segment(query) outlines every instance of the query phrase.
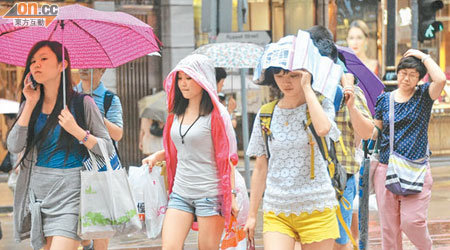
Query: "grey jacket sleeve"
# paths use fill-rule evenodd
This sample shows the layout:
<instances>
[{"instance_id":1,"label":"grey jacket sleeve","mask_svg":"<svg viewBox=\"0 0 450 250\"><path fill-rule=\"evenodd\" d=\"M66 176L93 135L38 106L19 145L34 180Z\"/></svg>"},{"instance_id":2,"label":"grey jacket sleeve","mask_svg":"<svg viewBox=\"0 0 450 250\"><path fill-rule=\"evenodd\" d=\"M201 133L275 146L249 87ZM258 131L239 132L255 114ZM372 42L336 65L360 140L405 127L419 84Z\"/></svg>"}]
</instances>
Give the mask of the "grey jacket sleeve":
<instances>
[{"instance_id":1,"label":"grey jacket sleeve","mask_svg":"<svg viewBox=\"0 0 450 250\"><path fill-rule=\"evenodd\" d=\"M101 114L93 99L89 96L84 96L84 109L86 124L91 134L95 136L98 140L102 140L104 141L108 151L108 155L112 155L114 151L114 147L113 145ZM95 144L91 151L97 154L101 155L101 151L99 145Z\"/></svg>"},{"instance_id":2,"label":"grey jacket sleeve","mask_svg":"<svg viewBox=\"0 0 450 250\"><path fill-rule=\"evenodd\" d=\"M28 131L28 126L21 126L16 123L18 122L16 122L9 132L7 139L7 145L8 151L9 151L14 154L19 154L26 146ZM25 102L23 102L20 107L19 110L19 117L25 105Z\"/></svg>"},{"instance_id":3,"label":"grey jacket sleeve","mask_svg":"<svg viewBox=\"0 0 450 250\"><path fill-rule=\"evenodd\" d=\"M27 127L21 126L16 123L12 128L8 135L7 142L8 151L9 151L14 154L18 154L23 151L26 145L27 139L28 125Z\"/></svg>"}]
</instances>

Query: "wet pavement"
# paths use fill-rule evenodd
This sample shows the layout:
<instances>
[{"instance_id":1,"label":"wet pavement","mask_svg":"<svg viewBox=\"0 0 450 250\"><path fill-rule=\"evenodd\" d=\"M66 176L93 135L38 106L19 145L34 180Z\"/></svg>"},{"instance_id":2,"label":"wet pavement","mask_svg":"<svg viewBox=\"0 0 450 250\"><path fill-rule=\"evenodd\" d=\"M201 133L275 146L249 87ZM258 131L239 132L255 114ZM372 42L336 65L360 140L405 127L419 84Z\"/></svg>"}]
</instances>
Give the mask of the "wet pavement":
<instances>
[{"instance_id":1,"label":"wet pavement","mask_svg":"<svg viewBox=\"0 0 450 250\"><path fill-rule=\"evenodd\" d=\"M447 160L438 162L431 164L434 182L432 192L432 197L429 209L429 217L428 227L433 240L434 250L450 250L450 161L447 157ZM12 196L11 192L7 187L6 183L0 181L0 220L3 231L3 238L0 242L0 250L27 250L32 248L29 245L29 239L20 243L15 243L12 236L12 213L8 212L8 207L12 206ZM161 249L161 240L148 240L143 233L141 234L135 234L128 237L124 237L112 239L109 249L124 250L140 250ZM369 226L369 248L374 250L381 249L381 234L377 212L371 212ZM258 216L259 216L256 237L257 249L263 249L262 234L262 211L259 211ZM185 250L197 249L197 232L191 231L186 239ZM411 250L415 249L404 234L403 240L404 244L404 250Z\"/></svg>"}]
</instances>

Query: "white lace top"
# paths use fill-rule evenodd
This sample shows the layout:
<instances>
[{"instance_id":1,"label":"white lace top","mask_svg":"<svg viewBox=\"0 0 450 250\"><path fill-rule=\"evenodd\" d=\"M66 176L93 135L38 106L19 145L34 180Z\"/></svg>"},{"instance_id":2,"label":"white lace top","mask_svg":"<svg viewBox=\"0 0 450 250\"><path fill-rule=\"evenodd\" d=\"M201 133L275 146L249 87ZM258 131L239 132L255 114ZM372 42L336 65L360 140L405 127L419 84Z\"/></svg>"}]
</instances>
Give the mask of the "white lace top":
<instances>
[{"instance_id":1,"label":"white lace top","mask_svg":"<svg viewBox=\"0 0 450 250\"><path fill-rule=\"evenodd\" d=\"M310 146L308 143L308 136L305 130L303 120L306 124L306 104L293 109L281 109L276 105L273 113L270 130L271 130L273 137L269 142L270 158L269 158L265 192L263 202L263 210L266 212L273 212L277 214L283 213L287 215L292 214L299 214L303 212L311 213L315 210L322 211L326 208L332 208L337 206L335 195L327 169L327 165L323 159L316 143L314 148L315 177L312 181L310 178ZM264 140L262 136L260 123L259 112L255 120L252 133L247 152L248 156L258 156L267 155ZM325 99L321 104L328 117L332 125L328 134L333 140L337 141L339 137L340 133L334 121L335 112L333 104L329 99Z\"/></svg>"}]
</instances>

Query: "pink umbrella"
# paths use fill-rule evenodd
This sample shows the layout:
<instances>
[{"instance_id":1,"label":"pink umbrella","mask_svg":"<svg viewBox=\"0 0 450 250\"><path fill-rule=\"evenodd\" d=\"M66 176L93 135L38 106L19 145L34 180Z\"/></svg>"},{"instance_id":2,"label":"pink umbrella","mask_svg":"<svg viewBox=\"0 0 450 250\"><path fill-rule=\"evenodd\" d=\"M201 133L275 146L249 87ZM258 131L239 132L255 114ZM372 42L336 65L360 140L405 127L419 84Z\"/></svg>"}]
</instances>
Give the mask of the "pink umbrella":
<instances>
[{"instance_id":1,"label":"pink umbrella","mask_svg":"<svg viewBox=\"0 0 450 250\"><path fill-rule=\"evenodd\" d=\"M14 26L12 19L0 19L0 46L3 50L0 54L0 62L20 66L25 66L28 53L33 45L37 42L43 40L59 41L69 52L72 68L110 68L119 66L130 61L159 50L159 43L151 27L129 14L118 12L108 12L95 10L79 5L69 5L60 8L57 18L47 27L22 27ZM64 96L63 105L67 104ZM63 89L65 93L65 83Z\"/></svg>"},{"instance_id":2,"label":"pink umbrella","mask_svg":"<svg viewBox=\"0 0 450 250\"><path fill-rule=\"evenodd\" d=\"M47 27L15 27L12 19L0 18L0 47L2 51L0 55L0 62L20 66L25 66L28 53L33 45L37 42L43 40L60 41L67 49L71 59L71 68L113 68L148 54L159 51L160 42L155 36L151 27L131 15L120 12L108 12L96 10L76 4L59 8L59 13L55 20Z\"/></svg>"}]
</instances>

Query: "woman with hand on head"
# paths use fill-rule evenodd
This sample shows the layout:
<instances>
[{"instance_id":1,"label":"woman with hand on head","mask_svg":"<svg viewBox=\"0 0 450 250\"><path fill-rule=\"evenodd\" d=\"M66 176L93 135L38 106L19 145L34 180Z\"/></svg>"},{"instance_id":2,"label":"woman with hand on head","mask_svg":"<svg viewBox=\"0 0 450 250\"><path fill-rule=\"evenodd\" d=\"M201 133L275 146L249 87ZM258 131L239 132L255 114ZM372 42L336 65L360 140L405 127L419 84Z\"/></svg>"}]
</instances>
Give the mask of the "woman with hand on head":
<instances>
[{"instance_id":1,"label":"woman with hand on head","mask_svg":"<svg viewBox=\"0 0 450 250\"><path fill-rule=\"evenodd\" d=\"M350 25L348 32L347 41L348 47L352 49L356 55L374 74L378 76L380 72L379 71L379 66L377 60L371 59L366 54L368 48L369 40L369 29L367 25L364 21L360 20L354 20Z\"/></svg>"},{"instance_id":2,"label":"woman with hand on head","mask_svg":"<svg viewBox=\"0 0 450 250\"><path fill-rule=\"evenodd\" d=\"M30 51L27 59L23 80L23 91L20 114L8 137L8 149L14 153L24 152L20 162L20 171L15 191L14 208L15 237L18 241L31 237L31 244L34 249L57 250L76 250L81 242L77 234L79 218L80 194L80 171L88 149L96 153L102 154L97 143L100 139L106 142L110 154L114 150L102 117L92 98L82 96L73 91L72 86L69 55L65 49L65 68L63 68L62 44L52 41L42 41L35 44ZM63 70L65 70L65 76L66 92L63 91ZM63 94L66 94L67 106L63 107ZM33 90L31 76L38 83Z\"/></svg>"},{"instance_id":3,"label":"woman with hand on head","mask_svg":"<svg viewBox=\"0 0 450 250\"><path fill-rule=\"evenodd\" d=\"M237 159L236 148L236 141L229 114L226 109L220 102L217 93L214 68L211 60L202 55L190 55L180 61L164 81L164 88L167 93L169 114L163 133L164 150L153 154L143 160L143 164L147 164L150 169L158 162L165 160L167 164L170 197L162 231L162 249L181 249L195 217L197 218L199 230L198 249L218 249L225 224L229 223L231 213L237 216L234 187L234 168L231 163L236 164Z\"/></svg>"},{"instance_id":4,"label":"woman with hand on head","mask_svg":"<svg viewBox=\"0 0 450 250\"><path fill-rule=\"evenodd\" d=\"M432 249L432 241L427 228L427 211L431 196L431 189L433 181L427 157L429 153L428 146L428 129L433 103L440 95L444 87L446 80L445 75L431 57L418 50L410 49L404 55L397 67L398 88L392 92L385 92L379 96L376 104L374 121L375 125L382 130L379 164L374 173L374 184L382 231L382 243L383 249L402 250L402 232L404 232L417 249L426 250ZM405 158L411 160L425 159L427 163L425 179L420 193L404 196L395 194L386 188L386 176L390 154L390 136L389 107L391 95L394 95L394 112L393 151ZM432 81L424 84L417 84L428 73Z\"/></svg>"}]
</instances>

